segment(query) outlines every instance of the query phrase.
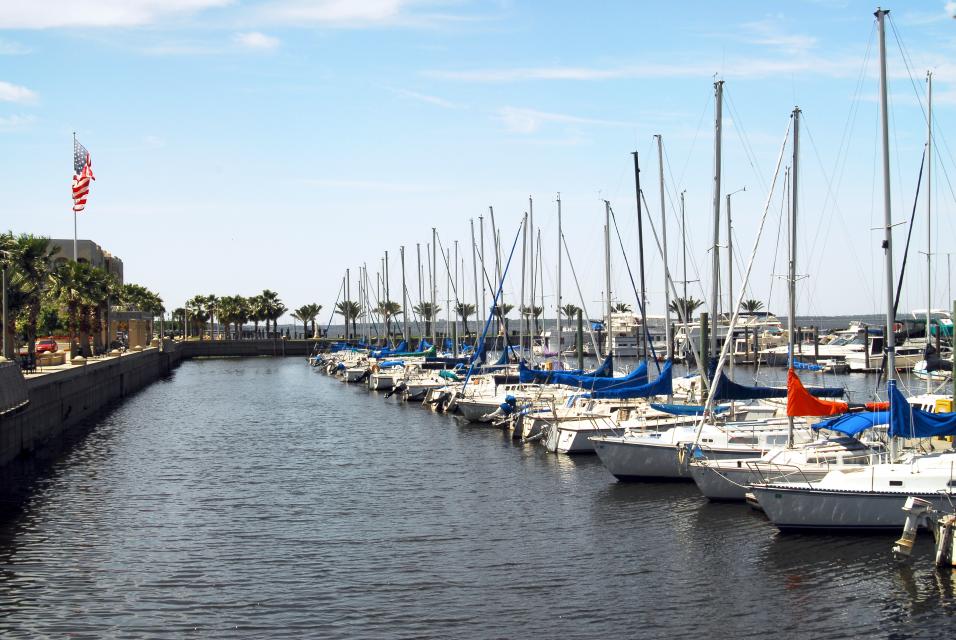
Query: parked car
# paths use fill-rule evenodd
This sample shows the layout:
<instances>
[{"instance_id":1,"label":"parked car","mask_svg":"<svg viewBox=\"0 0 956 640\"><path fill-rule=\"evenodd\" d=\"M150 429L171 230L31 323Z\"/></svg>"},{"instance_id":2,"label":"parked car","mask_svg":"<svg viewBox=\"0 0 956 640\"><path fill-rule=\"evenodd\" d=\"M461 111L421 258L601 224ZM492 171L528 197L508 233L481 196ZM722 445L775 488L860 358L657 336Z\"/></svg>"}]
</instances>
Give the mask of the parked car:
<instances>
[{"instance_id":1,"label":"parked car","mask_svg":"<svg viewBox=\"0 0 956 640\"><path fill-rule=\"evenodd\" d=\"M47 353L53 353L58 351L58 344L53 338L38 339L35 346L36 354Z\"/></svg>"}]
</instances>

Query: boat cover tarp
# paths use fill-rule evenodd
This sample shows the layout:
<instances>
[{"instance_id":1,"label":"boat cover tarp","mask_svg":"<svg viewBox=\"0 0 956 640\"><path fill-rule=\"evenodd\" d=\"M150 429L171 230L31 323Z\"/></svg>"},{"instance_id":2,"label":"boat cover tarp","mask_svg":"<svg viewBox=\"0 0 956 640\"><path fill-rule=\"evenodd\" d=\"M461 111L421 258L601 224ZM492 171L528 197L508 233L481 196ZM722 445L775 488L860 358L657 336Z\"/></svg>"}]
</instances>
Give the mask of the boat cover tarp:
<instances>
[{"instance_id":1,"label":"boat cover tarp","mask_svg":"<svg viewBox=\"0 0 956 640\"><path fill-rule=\"evenodd\" d=\"M779 387L748 386L739 384L729 379L723 371L716 383L716 389L714 397L714 401L756 399L783 398L787 397L787 387ZM809 394L818 397L840 397L844 396L844 389L837 387L833 388L827 387L811 387L806 389ZM716 367L716 360L711 360L711 379L713 379L713 372Z\"/></svg>"},{"instance_id":2,"label":"boat cover tarp","mask_svg":"<svg viewBox=\"0 0 956 640\"><path fill-rule=\"evenodd\" d=\"M787 384L787 416L832 416L846 413L849 408L847 402L821 400L808 393L799 378L794 369L789 369Z\"/></svg>"},{"instance_id":3,"label":"boat cover tarp","mask_svg":"<svg viewBox=\"0 0 956 640\"><path fill-rule=\"evenodd\" d=\"M619 378L594 376L590 374L571 374L565 371L558 371L544 372L551 374L549 384L561 384L580 388L592 391L636 386L646 384L648 380L648 368L646 362L642 362L627 375ZM532 370L525 369L522 363L519 367L519 380L524 381L521 377L523 372Z\"/></svg>"},{"instance_id":4,"label":"boat cover tarp","mask_svg":"<svg viewBox=\"0 0 956 640\"><path fill-rule=\"evenodd\" d=\"M408 350L407 342L403 340L393 349L383 349L371 352L370 356L377 358L382 358L390 356L394 354L405 352Z\"/></svg>"},{"instance_id":5,"label":"boat cover tarp","mask_svg":"<svg viewBox=\"0 0 956 640\"><path fill-rule=\"evenodd\" d=\"M634 384L622 386L607 387L603 389L591 391L583 396L594 399L605 398L612 398L619 399L628 398L649 397L661 395L673 395L672 362L668 360L664 363L659 376L656 380L642 384ZM603 382L609 379L594 379Z\"/></svg>"},{"instance_id":6,"label":"boat cover tarp","mask_svg":"<svg viewBox=\"0 0 956 640\"><path fill-rule=\"evenodd\" d=\"M438 375L442 378L454 381L460 381L460 378L456 374L449 370L441 370Z\"/></svg>"},{"instance_id":7,"label":"boat cover tarp","mask_svg":"<svg viewBox=\"0 0 956 640\"><path fill-rule=\"evenodd\" d=\"M793 364L794 368L798 370L817 371L822 371L824 367L822 365L807 363L794 359Z\"/></svg>"},{"instance_id":8,"label":"boat cover tarp","mask_svg":"<svg viewBox=\"0 0 956 640\"><path fill-rule=\"evenodd\" d=\"M509 364L511 355L518 359L515 347L510 346L506 345L504 349L501 352L498 359L494 364L497 365L505 365Z\"/></svg>"},{"instance_id":9,"label":"boat cover tarp","mask_svg":"<svg viewBox=\"0 0 956 640\"><path fill-rule=\"evenodd\" d=\"M704 414L705 408L703 405L686 405L662 403L651 403L650 406L655 410L679 416L700 416ZM714 413L722 413L727 411L731 408L727 406L714 406Z\"/></svg>"},{"instance_id":10,"label":"boat cover tarp","mask_svg":"<svg viewBox=\"0 0 956 640\"><path fill-rule=\"evenodd\" d=\"M863 431L889 422L889 411L868 411L864 412L848 413L823 420L811 426L816 430L825 429L842 433L849 436L855 436Z\"/></svg>"},{"instance_id":11,"label":"boat cover tarp","mask_svg":"<svg viewBox=\"0 0 956 640\"><path fill-rule=\"evenodd\" d=\"M612 357L608 356L598 368L590 372L587 372L581 369L569 370L545 370L529 369L522 364L519 369L519 378L521 383L557 384L554 379L556 374L560 374L570 376L578 376L582 378L605 377L610 377L612 374Z\"/></svg>"},{"instance_id":12,"label":"boat cover tarp","mask_svg":"<svg viewBox=\"0 0 956 640\"><path fill-rule=\"evenodd\" d=\"M890 401L890 422L889 435L894 437L919 438L956 435L956 413L951 412L941 413L928 412L910 404L896 387L895 381L888 381L888 394Z\"/></svg>"},{"instance_id":13,"label":"boat cover tarp","mask_svg":"<svg viewBox=\"0 0 956 640\"><path fill-rule=\"evenodd\" d=\"M436 347L431 346L424 351L406 352L396 352L388 354L391 357L423 357L427 358L436 356Z\"/></svg>"},{"instance_id":14,"label":"boat cover tarp","mask_svg":"<svg viewBox=\"0 0 956 640\"><path fill-rule=\"evenodd\" d=\"M377 365L380 369L398 367L404 366L404 360L386 360L377 363Z\"/></svg>"}]
</instances>

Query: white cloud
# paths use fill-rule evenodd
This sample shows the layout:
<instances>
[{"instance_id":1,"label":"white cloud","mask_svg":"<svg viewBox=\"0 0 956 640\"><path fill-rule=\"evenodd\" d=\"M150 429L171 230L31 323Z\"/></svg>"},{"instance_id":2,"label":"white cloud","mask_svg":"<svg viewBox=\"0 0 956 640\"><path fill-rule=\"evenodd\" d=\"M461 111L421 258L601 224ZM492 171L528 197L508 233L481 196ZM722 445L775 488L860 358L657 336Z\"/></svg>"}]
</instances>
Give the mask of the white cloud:
<instances>
[{"instance_id":1,"label":"white cloud","mask_svg":"<svg viewBox=\"0 0 956 640\"><path fill-rule=\"evenodd\" d=\"M0 80L0 101L5 102L30 103L35 101L37 97L36 93L28 88Z\"/></svg>"},{"instance_id":2,"label":"white cloud","mask_svg":"<svg viewBox=\"0 0 956 640\"><path fill-rule=\"evenodd\" d=\"M956 18L956 1L951 0L945 3L945 9L946 13L955 18Z\"/></svg>"},{"instance_id":3,"label":"white cloud","mask_svg":"<svg viewBox=\"0 0 956 640\"><path fill-rule=\"evenodd\" d=\"M233 0L45 0L41 2L20 1L6 4L0 14L0 29L33 29L79 27L123 27L150 24L164 18L188 15L207 9L229 5Z\"/></svg>"},{"instance_id":4,"label":"white cloud","mask_svg":"<svg viewBox=\"0 0 956 640\"><path fill-rule=\"evenodd\" d=\"M583 124L605 126L631 126L631 123L598 119L546 112L526 108L504 107L497 111L497 117L505 126L507 130L514 133L527 134L536 133L544 123Z\"/></svg>"},{"instance_id":5,"label":"white cloud","mask_svg":"<svg viewBox=\"0 0 956 640\"><path fill-rule=\"evenodd\" d=\"M437 106L447 109L452 109L460 107L457 104L439 97L403 89L394 89L396 94L416 100Z\"/></svg>"},{"instance_id":6,"label":"white cloud","mask_svg":"<svg viewBox=\"0 0 956 640\"><path fill-rule=\"evenodd\" d=\"M30 49L20 43L4 39L0 39L0 55L22 55L30 53Z\"/></svg>"},{"instance_id":7,"label":"white cloud","mask_svg":"<svg viewBox=\"0 0 956 640\"><path fill-rule=\"evenodd\" d=\"M166 143L164 139L158 136L154 135L148 135L143 138L144 143L147 147L154 148L161 148L166 146Z\"/></svg>"},{"instance_id":8,"label":"white cloud","mask_svg":"<svg viewBox=\"0 0 956 640\"><path fill-rule=\"evenodd\" d=\"M409 4L408 0L279 0L261 7L263 13L280 22L312 22L345 25L353 25L388 22L397 18L405 6Z\"/></svg>"},{"instance_id":9,"label":"white cloud","mask_svg":"<svg viewBox=\"0 0 956 640\"><path fill-rule=\"evenodd\" d=\"M35 122L36 118L31 115L12 115L10 116L0 116L0 132L7 132L19 130L27 127Z\"/></svg>"},{"instance_id":10,"label":"white cloud","mask_svg":"<svg viewBox=\"0 0 956 640\"><path fill-rule=\"evenodd\" d=\"M536 80L561 80L588 81L630 79L684 78L688 77L711 78L717 73L726 78L756 78L769 77L780 74L810 74L832 77L849 77L859 72L860 60L856 58L824 57L806 56L802 57L772 58L744 57L715 62L661 63L645 63L633 65L602 67L568 66L462 70L458 71L440 70L425 70L422 75L440 79L482 83L497 83Z\"/></svg>"},{"instance_id":11,"label":"white cloud","mask_svg":"<svg viewBox=\"0 0 956 640\"><path fill-rule=\"evenodd\" d=\"M749 22L742 25L745 33L744 40L752 44L770 47L794 55L801 54L813 48L818 41L815 37L806 35L789 33L785 32L779 20L769 18L764 20Z\"/></svg>"},{"instance_id":12,"label":"white cloud","mask_svg":"<svg viewBox=\"0 0 956 640\"><path fill-rule=\"evenodd\" d=\"M280 43L279 39L260 32L247 32L243 33L237 33L234 37L234 41L243 47L250 49L264 51L271 51L277 49Z\"/></svg>"}]
</instances>

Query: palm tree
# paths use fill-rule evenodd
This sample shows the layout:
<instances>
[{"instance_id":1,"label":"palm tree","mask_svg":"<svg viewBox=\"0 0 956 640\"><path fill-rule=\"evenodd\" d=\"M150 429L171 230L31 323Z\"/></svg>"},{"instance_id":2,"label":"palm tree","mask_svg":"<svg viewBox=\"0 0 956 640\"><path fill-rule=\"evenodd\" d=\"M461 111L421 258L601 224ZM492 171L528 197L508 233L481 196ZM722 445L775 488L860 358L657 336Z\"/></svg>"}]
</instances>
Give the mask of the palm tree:
<instances>
[{"instance_id":1,"label":"palm tree","mask_svg":"<svg viewBox=\"0 0 956 640\"><path fill-rule=\"evenodd\" d=\"M695 311L704 304L703 301L690 297L686 299L678 297L670 302L670 309L676 313L679 317L685 321L689 321L692 317Z\"/></svg>"},{"instance_id":2,"label":"palm tree","mask_svg":"<svg viewBox=\"0 0 956 640\"><path fill-rule=\"evenodd\" d=\"M533 321L534 334L538 334L538 319L545 309L541 306L537 306L533 305L523 305L520 309L521 316L530 317Z\"/></svg>"},{"instance_id":3,"label":"palm tree","mask_svg":"<svg viewBox=\"0 0 956 640\"><path fill-rule=\"evenodd\" d=\"M316 331L316 319L323 306L312 302L311 304L304 305L305 315L306 319L311 322L312 328L312 338L318 338Z\"/></svg>"},{"instance_id":4,"label":"palm tree","mask_svg":"<svg viewBox=\"0 0 956 640\"><path fill-rule=\"evenodd\" d=\"M277 320L288 310L279 298L277 293L266 289L259 295L262 299L263 303L264 318L267 322L267 332L268 330L268 321L272 320L273 330L273 336L277 335Z\"/></svg>"},{"instance_id":5,"label":"palm tree","mask_svg":"<svg viewBox=\"0 0 956 640\"><path fill-rule=\"evenodd\" d=\"M186 306L188 314L192 319L197 328L199 340L202 341L204 328L206 323L209 318L209 314L206 305L206 297L202 295L197 295L187 301Z\"/></svg>"},{"instance_id":6,"label":"palm tree","mask_svg":"<svg viewBox=\"0 0 956 640\"><path fill-rule=\"evenodd\" d=\"M185 324L185 318L186 310L182 307L176 307L172 312L173 317L176 318L179 325L179 329L182 333L183 336L185 336L184 330Z\"/></svg>"},{"instance_id":7,"label":"palm tree","mask_svg":"<svg viewBox=\"0 0 956 640\"><path fill-rule=\"evenodd\" d=\"M59 248L49 244L48 239L28 234L22 234L15 238L11 234L4 234L4 239L0 240L0 247L5 247L6 265L12 267L8 273L8 289L15 292L13 297L18 299L27 341L28 352L32 360L35 355L35 344L37 336L37 327L45 292L52 286L53 263L52 258ZM8 291L8 327L3 329L9 331L14 326L12 321L18 315L16 308L10 305L10 296ZM8 340L8 344L13 345L12 340Z\"/></svg>"},{"instance_id":8,"label":"palm tree","mask_svg":"<svg viewBox=\"0 0 956 640\"><path fill-rule=\"evenodd\" d=\"M581 309L575 305L570 303L562 306L560 310L563 315L568 319L572 319L576 318Z\"/></svg>"},{"instance_id":9,"label":"palm tree","mask_svg":"<svg viewBox=\"0 0 956 640\"><path fill-rule=\"evenodd\" d=\"M69 350L71 359L81 354L78 348L77 339L80 323L80 308L85 296L91 269L89 263L71 261L62 265L56 270L51 295L66 308L70 346Z\"/></svg>"},{"instance_id":10,"label":"palm tree","mask_svg":"<svg viewBox=\"0 0 956 640\"><path fill-rule=\"evenodd\" d=\"M612 312L623 313L629 313L633 311L630 305L626 303L618 303L612 307Z\"/></svg>"},{"instance_id":11,"label":"palm tree","mask_svg":"<svg viewBox=\"0 0 956 640\"><path fill-rule=\"evenodd\" d=\"M475 305L462 302L456 303L456 305L454 310L457 316L462 319L465 335L469 335L468 318L476 313L476 309Z\"/></svg>"},{"instance_id":12,"label":"palm tree","mask_svg":"<svg viewBox=\"0 0 956 640\"><path fill-rule=\"evenodd\" d=\"M291 316L294 320L297 320L303 323L303 337L305 336L307 329L307 315L308 309L304 306L292 311Z\"/></svg>"},{"instance_id":13,"label":"palm tree","mask_svg":"<svg viewBox=\"0 0 956 640\"><path fill-rule=\"evenodd\" d=\"M507 316L514 308L514 304L502 303L496 306L496 309L499 326L499 334L503 331L506 335L508 329Z\"/></svg>"},{"instance_id":14,"label":"palm tree","mask_svg":"<svg viewBox=\"0 0 956 640\"><path fill-rule=\"evenodd\" d=\"M362 312L362 308L357 302L346 300L336 304L336 313L343 314L346 334L346 338L354 337L357 333L356 322L358 315ZM349 321L351 321L352 332L350 337L348 330L349 326Z\"/></svg>"},{"instance_id":15,"label":"palm tree","mask_svg":"<svg viewBox=\"0 0 956 640\"><path fill-rule=\"evenodd\" d=\"M421 317L422 317L425 324L425 336L429 336L432 334L431 329L432 323L442 309L437 304L433 306L431 302L420 302L419 304L414 306L413 311Z\"/></svg>"},{"instance_id":16,"label":"palm tree","mask_svg":"<svg viewBox=\"0 0 956 640\"><path fill-rule=\"evenodd\" d=\"M392 318L402 313L402 307L400 303L391 300L381 301L374 311L382 316L386 329L386 333L388 337L391 337L391 331L390 322Z\"/></svg>"},{"instance_id":17,"label":"palm tree","mask_svg":"<svg viewBox=\"0 0 956 640\"><path fill-rule=\"evenodd\" d=\"M254 324L254 335L257 339L259 335L259 323L267 319L267 301L260 295L256 295L248 298L249 308L249 318Z\"/></svg>"},{"instance_id":18,"label":"palm tree","mask_svg":"<svg viewBox=\"0 0 956 640\"><path fill-rule=\"evenodd\" d=\"M758 300L754 299L746 299L741 305L742 309L749 314L754 314L762 310L764 306L762 302Z\"/></svg>"}]
</instances>

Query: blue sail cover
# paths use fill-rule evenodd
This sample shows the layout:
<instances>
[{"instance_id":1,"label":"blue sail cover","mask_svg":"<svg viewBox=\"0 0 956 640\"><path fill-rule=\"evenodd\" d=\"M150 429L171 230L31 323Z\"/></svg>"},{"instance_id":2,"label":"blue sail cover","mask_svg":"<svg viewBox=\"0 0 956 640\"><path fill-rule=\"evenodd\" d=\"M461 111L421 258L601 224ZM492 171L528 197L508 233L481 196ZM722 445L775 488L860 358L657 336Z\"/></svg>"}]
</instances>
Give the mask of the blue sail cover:
<instances>
[{"instance_id":1,"label":"blue sail cover","mask_svg":"<svg viewBox=\"0 0 956 640\"><path fill-rule=\"evenodd\" d=\"M890 403L890 422L889 435L893 437L914 438L920 438L956 435L956 413L934 413L928 412L911 405L897 389L894 381L888 381L888 395Z\"/></svg>"},{"instance_id":2,"label":"blue sail cover","mask_svg":"<svg viewBox=\"0 0 956 640\"><path fill-rule=\"evenodd\" d=\"M660 403L651 403L650 405L653 409L674 415L683 416L700 416L704 414L705 408L703 405L687 405ZM714 406L714 413L723 413L729 410L730 406Z\"/></svg>"},{"instance_id":3,"label":"blue sail cover","mask_svg":"<svg viewBox=\"0 0 956 640\"><path fill-rule=\"evenodd\" d=\"M610 377L612 374L612 359L609 355L598 368L590 372L586 372L582 369L568 370L545 370L529 369L522 363L519 368L519 378L521 383L558 384L555 380L555 376L559 374L571 376L578 376L582 378L605 377Z\"/></svg>"},{"instance_id":4,"label":"blue sail cover","mask_svg":"<svg viewBox=\"0 0 956 640\"><path fill-rule=\"evenodd\" d=\"M407 348L407 342L403 340L398 346L393 349L386 348L371 352L370 356L377 358L383 358L393 354L405 352Z\"/></svg>"},{"instance_id":5,"label":"blue sail cover","mask_svg":"<svg viewBox=\"0 0 956 640\"><path fill-rule=\"evenodd\" d=\"M822 420L811 427L815 430L825 429L842 433L848 436L854 437L864 430L888 423L890 418L888 411L866 411L842 414Z\"/></svg>"},{"instance_id":6,"label":"blue sail cover","mask_svg":"<svg viewBox=\"0 0 956 640\"><path fill-rule=\"evenodd\" d=\"M660 395L669 395L673 394L672 375L672 361L666 361L658 378L654 381L649 383L610 387L589 392L583 396L594 399L605 398L631 398L650 397ZM608 379L596 379L603 381Z\"/></svg>"},{"instance_id":7,"label":"blue sail cover","mask_svg":"<svg viewBox=\"0 0 956 640\"><path fill-rule=\"evenodd\" d=\"M487 362L485 345L483 341L479 346L477 350L472 355L470 359L470 364L475 365L473 364L483 365Z\"/></svg>"},{"instance_id":8,"label":"blue sail cover","mask_svg":"<svg viewBox=\"0 0 956 640\"><path fill-rule=\"evenodd\" d=\"M547 379L549 384L561 384L589 390L601 390L646 384L648 380L648 368L646 362L642 362L626 376L618 378L608 377L599 377L589 374L576 374L563 371L540 372L526 369L522 365L519 369L519 378L523 383L527 377L527 373L537 374L542 373L551 375Z\"/></svg>"},{"instance_id":9,"label":"blue sail cover","mask_svg":"<svg viewBox=\"0 0 956 640\"><path fill-rule=\"evenodd\" d=\"M787 398L787 386L781 387L748 386L739 384L729 379L722 370L716 384L716 392L714 396L715 401L756 399ZM838 387L806 387L807 392L816 397L842 397L845 389ZM713 379L713 375L716 368L716 359L711 359L710 378Z\"/></svg>"},{"instance_id":10,"label":"blue sail cover","mask_svg":"<svg viewBox=\"0 0 956 640\"><path fill-rule=\"evenodd\" d=\"M400 367L405 365L404 360L388 360L377 363L380 368L385 368Z\"/></svg>"},{"instance_id":11,"label":"blue sail cover","mask_svg":"<svg viewBox=\"0 0 956 640\"><path fill-rule=\"evenodd\" d=\"M820 371L824 370L822 365L807 363L794 359L793 362L793 368L796 370Z\"/></svg>"}]
</instances>

